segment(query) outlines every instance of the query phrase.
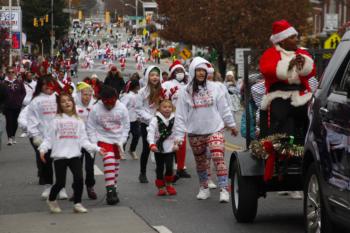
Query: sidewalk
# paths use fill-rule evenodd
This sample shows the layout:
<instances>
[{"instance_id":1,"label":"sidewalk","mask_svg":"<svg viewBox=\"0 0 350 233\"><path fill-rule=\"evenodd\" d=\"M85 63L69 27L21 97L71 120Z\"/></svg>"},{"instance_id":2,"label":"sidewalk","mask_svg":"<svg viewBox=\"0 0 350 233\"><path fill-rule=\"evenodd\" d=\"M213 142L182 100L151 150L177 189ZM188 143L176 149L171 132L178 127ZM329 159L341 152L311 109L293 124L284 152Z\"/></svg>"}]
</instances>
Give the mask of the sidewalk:
<instances>
[{"instance_id":1,"label":"sidewalk","mask_svg":"<svg viewBox=\"0 0 350 233\"><path fill-rule=\"evenodd\" d=\"M69 210L65 210L60 214L50 214L47 212L38 212L21 214L5 215L0 215L0 232L3 233L66 233L141 233L153 233L157 232L148 225L137 215L130 208L124 207L109 207L103 208L89 209L89 213L85 214L76 214Z\"/></svg>"}]
</instances>

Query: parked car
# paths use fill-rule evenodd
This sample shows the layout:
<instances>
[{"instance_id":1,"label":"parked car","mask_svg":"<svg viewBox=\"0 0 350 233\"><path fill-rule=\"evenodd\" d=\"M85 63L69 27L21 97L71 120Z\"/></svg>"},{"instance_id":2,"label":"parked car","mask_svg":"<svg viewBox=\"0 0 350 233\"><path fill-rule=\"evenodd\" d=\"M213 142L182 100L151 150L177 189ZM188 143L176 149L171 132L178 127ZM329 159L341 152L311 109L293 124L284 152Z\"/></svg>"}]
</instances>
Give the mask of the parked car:
<instances>
[{"instance_id":1,"label":"parked car","mask_svg":"<svg viewBox=\"0 0 350 233\"><path fill-rule=\"evenodd\" d=\"M323 233L340 232L339 227L345 228L344 232L350 232L350 84L350 32L347 32L338 46L323 75L318 89L310 105L309 111L310 125L306 138L304 159L303 166L304 188L304 212L306 232L318 232Z\"/></svg>"}]
</instances>

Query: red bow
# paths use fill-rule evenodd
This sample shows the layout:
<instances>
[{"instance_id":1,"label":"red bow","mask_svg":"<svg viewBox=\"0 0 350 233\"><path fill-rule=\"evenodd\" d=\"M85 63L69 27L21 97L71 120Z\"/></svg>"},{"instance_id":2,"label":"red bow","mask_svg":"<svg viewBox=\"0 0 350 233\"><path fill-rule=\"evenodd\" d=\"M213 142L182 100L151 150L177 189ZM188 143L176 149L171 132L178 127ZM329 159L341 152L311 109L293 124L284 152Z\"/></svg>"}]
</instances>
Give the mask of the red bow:
<instances>
[{"instance_id":1,"label":"red bow","mask_svg":"<svg viewBox=\"0 0 350 233\"><path fill-rule=\"evenodd\" d=\"M273 145L271 141L264 141L263 146L268 155L269 155L267 160L266 161L264 177L264 181L266 182L272 179L273 174L274 170L274 166L276 158L275 149L274 151Z\"/></svg>"}]
</instances>

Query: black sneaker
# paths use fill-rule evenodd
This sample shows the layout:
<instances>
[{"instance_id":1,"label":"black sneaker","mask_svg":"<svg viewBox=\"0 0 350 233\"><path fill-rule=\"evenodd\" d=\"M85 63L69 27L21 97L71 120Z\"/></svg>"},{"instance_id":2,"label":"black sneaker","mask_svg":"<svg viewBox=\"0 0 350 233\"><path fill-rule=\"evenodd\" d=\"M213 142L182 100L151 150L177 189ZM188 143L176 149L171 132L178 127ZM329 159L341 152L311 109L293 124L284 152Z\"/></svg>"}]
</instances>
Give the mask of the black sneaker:
<instances>
[{"instance_id":1,"label":"black sneaker","mask_svg":"<svg viewBox=\"0 0 350 233\"><path fill-rule=\"evenodd\" d=\"M146 174L142 174L142 172L139 176L139 182L142 183L149 183L148 178L147 180Z\"/></svg>"},{"instance_id":2,"label":"black sneaker","mask_svg":"<svg viewBox=\"0 0 350 233\"><path fill-rule=\"evenodd\" d=\"M93 187L87 187L87 194L89 198L89 199L94 200L98 199L97 198L97 195Z\"/></svg>"},{"instance_id":3,"label":"black sneaker","mask_svg":"<svg viewBox=\"0 0 350 233\"><path fill-rule=\"evenodd\" d=\"M119 199L116 193L116 191L115 187L107 187L107 194L106 201L108 205L116 205L119 201Z\"/></svg>"},{"instance_id":4,"label":"black sneaker","mask_svg":"<svg viewBox=\"0 0 350 233\"><path fill-rule=\"evenodd\" d=\"M191 175L184 169L182 170L177 171L177 176L179 176L181 178L191 178Z\"/></svg>"}]
</instances>

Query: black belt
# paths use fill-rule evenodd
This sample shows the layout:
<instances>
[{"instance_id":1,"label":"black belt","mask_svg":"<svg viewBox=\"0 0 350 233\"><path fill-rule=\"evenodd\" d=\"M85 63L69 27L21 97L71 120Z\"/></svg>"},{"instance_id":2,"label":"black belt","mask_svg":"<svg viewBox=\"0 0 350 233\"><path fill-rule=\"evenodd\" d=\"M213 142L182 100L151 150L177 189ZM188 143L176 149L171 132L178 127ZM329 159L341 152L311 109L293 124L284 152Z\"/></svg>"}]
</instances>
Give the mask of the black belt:
<instances>
[{"instance_id":1,"label":"black belt","mask_svg":"<svg viewBox=\"0 0 350 233\"><path fill-rule=\"evenodd\" d=\"M305 87L303 85L299 84L289 84L278 82L279 83L275 83L270 86L270 90L268 91L272 92L280 90L281 91L301 91L305 90Z\"/></svg>"}]
</instances>

